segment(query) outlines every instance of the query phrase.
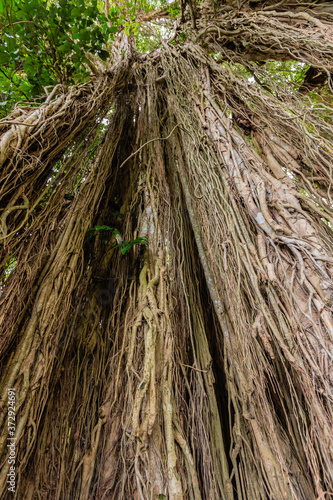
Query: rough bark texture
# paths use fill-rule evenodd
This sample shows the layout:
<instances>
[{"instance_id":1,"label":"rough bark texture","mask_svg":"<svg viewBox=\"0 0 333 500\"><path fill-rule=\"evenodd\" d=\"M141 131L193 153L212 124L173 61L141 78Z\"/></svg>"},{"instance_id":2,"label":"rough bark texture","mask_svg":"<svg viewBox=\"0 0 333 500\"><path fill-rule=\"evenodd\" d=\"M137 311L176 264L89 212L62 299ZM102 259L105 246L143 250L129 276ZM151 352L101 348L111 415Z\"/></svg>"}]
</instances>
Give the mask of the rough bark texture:
<instances>
[{"instance_id":1,"label":"rough bark texture","mask_svg":"<svg viewBox=\"0 0 333 500\"><path fill-rule=\"evenodd\" d=\"M333 11L329 2L307 3L281 1L275 4L257 2L196 7L190 3L182 15L191 35L185 44L161 42L161 47L150 55L138 55L130 38L122 36L106 69L90 83L67 90L58 86L40 108L19 107L0 124L1 261L4 271L0 297L1 313L1 497L7 498L7 388L16 388L17 498L100 499L324 499L333 495L333 348L332 117L331 74L333 70ZM271 59L304 61L313 69L298 86L275 76L263 62ZM123 255L116 246L119 241L131 242L148 240L148 245L135 245ZM101 118L108 118L107 131L100 132ZM15 259L15 269L8 274L8 260Z\"/></svg>"}]
</instances>

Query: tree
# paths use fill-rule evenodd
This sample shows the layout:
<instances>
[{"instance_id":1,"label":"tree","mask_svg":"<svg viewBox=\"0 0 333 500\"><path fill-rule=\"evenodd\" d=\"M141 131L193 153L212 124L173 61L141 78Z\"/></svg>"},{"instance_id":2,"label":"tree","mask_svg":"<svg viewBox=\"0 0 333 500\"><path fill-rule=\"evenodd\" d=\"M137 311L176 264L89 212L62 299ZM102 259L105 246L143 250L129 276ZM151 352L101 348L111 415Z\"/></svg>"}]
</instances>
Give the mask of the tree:
<instances>
[{"instance_id":1,"label":"tree","mask_svg":"<svg viewBox=\"0 0 333 500\"><path fill-rule=\"evenodd\" d=\"M26 0L0 10L3 42L0 54L3 115L0 121L1 285L1 496L9 499L12 479L17 498L95 499L325 499L333 495L332 380L333 339L332 178L333 128L332 124L333 8L330 1L267 0L153 4L99 5L95 2Z\"/></svg>"}]
</instances>

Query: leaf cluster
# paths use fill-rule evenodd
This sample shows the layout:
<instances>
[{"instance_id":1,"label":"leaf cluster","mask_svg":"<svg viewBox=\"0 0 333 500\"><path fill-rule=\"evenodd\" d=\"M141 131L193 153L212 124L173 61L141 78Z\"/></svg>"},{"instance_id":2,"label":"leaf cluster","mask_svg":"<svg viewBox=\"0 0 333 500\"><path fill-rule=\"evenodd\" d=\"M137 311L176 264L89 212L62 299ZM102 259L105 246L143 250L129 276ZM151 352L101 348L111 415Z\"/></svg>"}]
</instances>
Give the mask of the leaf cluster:
<instances>
[{"instance_id":1,"label":"leaf cluster","mask_svg":"<svg viewBox=\"0 0 333 500\"><path fill-rule=\"evenodd\" d=\"M113 247L113 249L120 248L123 255L135 245L148 245L148 237L139 237L135 239L130 241L124 240L119 243ZM118 237L117 241L121 240L121 235L118 229L105 225L100 226L95 226L87 229L90 238L94 237L101 232L102 233L111 233ZM105 244L109 240L107 236L103 234L102 240Z\"/></svg>"},{"instance_id":2,"label":"leaf cluster","mask_svg":"<svg viewBox=\"0 0 333 500\"><path fill-rule=\"evenodd\" d=\"M86 53L93 54L103 60L107 59L109 55L108 48L119 28L119 13L116 8L112 8L108 17L98 10L97 0L89 0L89 4L83 0L61 0L54 2L43 0L12 0L0 4L0 28L3 42L0 47L0 96L1 106L0 115L9 113L12 102L23 100L30 100L43 93L44 87L53 86L58 83L69 85L84 81L89 75L90 71L86 63L87 59Z\"/></svg>"},{"instance_id":3,"label":"leaf cluster","mask_svg":"<svg viewBox=\"0 0 333 500\"><path fill-rule=\"evenodd\" d=\"M119 244L112 248L116 248L121 247L121 252L123 255L135 245L137 244L142 245L148 245L148 237L139 237L131 241L121 241L123 242Z\"/></svg>"}]
</instances>

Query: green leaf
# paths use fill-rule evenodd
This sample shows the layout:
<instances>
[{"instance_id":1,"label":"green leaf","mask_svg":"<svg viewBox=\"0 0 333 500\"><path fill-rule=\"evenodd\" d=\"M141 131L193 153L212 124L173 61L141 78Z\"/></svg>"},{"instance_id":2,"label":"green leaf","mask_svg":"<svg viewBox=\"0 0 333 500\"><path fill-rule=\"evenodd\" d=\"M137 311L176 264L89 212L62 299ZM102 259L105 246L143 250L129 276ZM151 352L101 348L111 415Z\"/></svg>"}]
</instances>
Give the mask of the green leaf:
<instances>
[{"instance_id":1,"label":"green leaf","mask_svg":"<svg viewBox=\"0 0 333 500\"><path fill-rule=\"evenodd\" d=\"M113 247L113 249L120 247L122 247L121 249L121 253L124 255L128 250L132 248L132 246L136 244L147 245L148 243L148 237L140 237L128 242L127 241L123 241L123 242Z\"/></svg>"},{"instance_id":2,"label":"green leaf","mask_svg":"<svg viewBox=\"0 0 333 500\"><path fill-rule=\"evenodd\" d=\"M8 96L7 114L17 101L28 100L43 93L43 87L60 83L68 85L76 84L87 80L88 71L84 64L85 58L84 52L89 51L100 56L104 61L109 57L109 53L106 49L113 38L113 34L108 29L105 14L99 11L96 0L60 0L53 2L46 0L20 0L10 1L11 7L10 12L4 7L4 3L0 0L0 7L1 25L6 26L11 25L3 34L3 42L0 46L0 64L5 71L11 65L8 75L0 74L0 99L4 100L3 95ZM16 84L9 88L9 78ZM114 18L118 17L118 11L115 7L114 12ZM90 24L89 30L86 24ZM114 19L113 23L118 21Z\"/></svg>"},{"instance_id":3,"label":"green leaf","mask_svg":"<svg viewBox=\"0 0 333 500\"><path fill-rule=\"evenodd\" d=\"M130 243L126 245L121 249L121 253L124 255L132 246L132 244Z\"/></svg>"},{"instance_id":4,"label":"green leaf","mask_svg":"<svg viewBox=\"0 0 333 500\"><path fill-rule=\"evenodd\" d=\"M10 55L4 52L0 52L0 63L2 64L10 62Z\"/></svg>"},{"instance_id":5,"label":"green leaf","mask_svg":"<svg viewBox=\"0 0 333 500\"><path fill-rule=\"evenodd\" d=\"M105 50L100 50L97 52L99 57L104 61L106 61L107 60L109 56L109 52L108 52Z\"/></svg>"},{"instance_id":6,"label":"green leaf","mask_svg":"<svg viewBox=\"0 0 333 500\"><path fill-rule=\"evenodd\" d=\"M75 17L79 17L81 14L80 8L79 10L77 7L76 7L71 10L71 14L75 19Z\"/></svg>"},{"instance_id":7,"label":"green leaf","mask_svg":"<svg viewBox=\"0 0 333 500\"><path fill-rule=\"evenodd\" d=\"M123 241L123 242L112 247L112 249L115 249L121 247L129 242Z\"/></svg>"}]
</instances>

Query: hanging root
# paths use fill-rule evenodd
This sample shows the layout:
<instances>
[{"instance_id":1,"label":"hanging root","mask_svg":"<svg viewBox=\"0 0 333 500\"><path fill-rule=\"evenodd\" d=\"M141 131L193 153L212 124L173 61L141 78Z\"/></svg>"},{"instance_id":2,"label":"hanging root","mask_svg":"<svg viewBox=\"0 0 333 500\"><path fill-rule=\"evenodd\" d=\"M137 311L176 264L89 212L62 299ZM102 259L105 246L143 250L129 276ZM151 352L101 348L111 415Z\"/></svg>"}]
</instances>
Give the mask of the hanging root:
<instances>
[{"instance_id":1,"label":"hanging root","mask_svg":"<svg viewBox=\"0 0 333 500\"><path fill-rule=\"evenodd\" d=\"M323 91L319 104L302 91L296 93L269 76L269 65L258 67L251 62L252 47L259 44L264 59L267 29L273 30L274 51L289 52L298 60L306 49L310 63L331 71L330 40L320 17L291 16L291 30L287 32L283 13L252 13L248 8L240 19L220 19L208 27L193 16L198 29L194 37L216 47L226 63L220 64L201 47L187 42L180 48L167 43L152 57L142 56L129 72L130 53L121 59L122 44L115 48L118 61L94 82L67 90L57 87L40 108L18 109L0 125L3 169L0 188L3 274L1 296L2 396L9 387L16 388L18 474L17 498L49 498L143 499L161 497L172 499L317 499L333 491L332 324L332 125L327 113L332 98ZM1 411L1 495L6 499L6 457L7 429L6 412ZM227 42L238 33L244 38L238 53L249 56L242 66ZM307 49L302 35L298 40L296 20L314 30ZM112 108L106 133L99 130L107 105ZM6 410L6 400L2 398L0 408ZM257 78L249 84L251 70Z\"/></svg>"},{"instance_id":2,"label":"hanging root","mask_svg":"<svg viewBox=\"0 0 333 500\"><path fill-rule=\"evenodd\" d=\"M180 124L182 147L178 149L179 165L185 164L180 173L186 199L196 199L196 209L187 204L195 234L203 268L210 269L206 278L218 317L224 333L228 394L234 412L235 436L231 438L242 467L234 460L232 473L235 477L239 496L248 498L243 485L251 491L250 498L265 497L257 480L261 476L271 494L277 498L314 498L311 488L320 496L332 487L330 473L332 462L329 428L332 424L331 402L332 324L332 261L329 250L332 240L332 233L323 220L330 221L332 208L321 203L321 220L310 196L315 189L308 176L307 195L301 194L291 178L282 167L288 159L292 169L305 170L296 161L304 156L302 125L297 118L292 122L295 149L287 147L288 142L284 138L284 161L274 140L279 135L274 128L281 116L270 116L269 132L256 126L267 120L263 116L269 97L257 88L255 106L249 105L248 118L254 125L253 139L258 146L256 150L242 133L238 132L228 114L236 117L239 109L234 107L241 97L238 88L242 87L242 78L231 88L228 83L231 72L213 64L210 71L196 69L205 58L202 54L200 63L193 54L193 66L188 58L175 66L171 57L165 62L170 66L168 84L175 122ZM308 161L321 164L330 185L331 161L319 135L308 136ZM326 122L314 114L312 118L317 124L317 135ZM230 252L220 252L227 238L231 238ZM227 103L223 112L216 104L216 100ZM200 125L205 127L207 137L198 136L203 133ZM295 415L302 415L306 406L307 419ZM199 96L195 89L202 89L202 101ZM186 101L195 113L186 109ZM203 196L195 196L199 190ZM254 102L249 94L249 103Z\"/></svg>"}]
</instances>

